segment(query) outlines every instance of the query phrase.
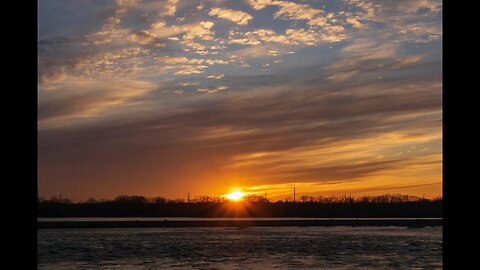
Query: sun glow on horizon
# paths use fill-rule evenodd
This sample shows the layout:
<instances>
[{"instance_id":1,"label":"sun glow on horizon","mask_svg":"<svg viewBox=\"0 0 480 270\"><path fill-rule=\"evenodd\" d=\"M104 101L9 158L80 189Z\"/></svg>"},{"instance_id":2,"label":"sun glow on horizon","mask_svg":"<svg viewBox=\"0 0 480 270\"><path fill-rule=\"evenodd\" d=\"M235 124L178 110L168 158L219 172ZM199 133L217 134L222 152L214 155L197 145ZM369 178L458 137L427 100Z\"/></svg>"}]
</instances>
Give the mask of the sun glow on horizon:
<instances>
[{"instance_id":1,"label":"sun glow on horizon","mask_svg":"<svg viewBox=\"0 0 480 270\"><path fill-rule=\"evenodd\" d=\"M238 201L242 200L245 195L246 194L240 191L234 191L230 193L225 195L226 198L233 201Z\"/></svg>"}]
</instances>

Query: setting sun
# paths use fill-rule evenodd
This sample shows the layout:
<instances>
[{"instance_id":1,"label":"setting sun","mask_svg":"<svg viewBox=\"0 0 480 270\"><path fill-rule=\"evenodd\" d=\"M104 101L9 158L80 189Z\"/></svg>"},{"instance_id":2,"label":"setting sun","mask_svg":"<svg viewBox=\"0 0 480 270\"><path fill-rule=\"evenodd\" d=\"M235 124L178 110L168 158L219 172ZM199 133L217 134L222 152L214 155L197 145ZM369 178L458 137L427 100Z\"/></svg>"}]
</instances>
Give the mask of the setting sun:
<instances>
[{"instance_id":1,"label":"setting sun","mask_svg":"<svg viewBox=\"0 0 480 270\"><path fill-rule=\"evenodd\" d=\"M245 193L238 191L234 191L224 196L226 197L226 198L230 200L237 201L241 200L245 195Z\"/></svg>"}]
</instances>

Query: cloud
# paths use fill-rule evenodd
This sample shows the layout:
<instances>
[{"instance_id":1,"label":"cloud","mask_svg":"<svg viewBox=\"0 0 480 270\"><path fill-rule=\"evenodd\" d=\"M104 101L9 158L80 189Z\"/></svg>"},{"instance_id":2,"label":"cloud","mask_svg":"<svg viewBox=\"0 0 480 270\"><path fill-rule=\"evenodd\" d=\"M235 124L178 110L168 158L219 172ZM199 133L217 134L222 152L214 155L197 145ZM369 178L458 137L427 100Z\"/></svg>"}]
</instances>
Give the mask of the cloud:
<instances>
[{"instance_id":1,"label":"cloud","mask_svg":"<svg viewBox=\"0 0 480 270\"><path fill-rule=\"evenodd\" d=\"M203 65L207 65L228 64L233 61L231 60L215 59L200 59L196 58L178 57L159 57L155 59L157 63L164 63L169 65L182 64Z\"/></svg>"},{"instance_id":2,"label":"cloud","mask_svg":"<svg viewBox=\"0 0 480 270\"><path fill-rule=\"evenodd\" d=\"M273 29L257 29L257 30L245 32L246 33L236 32L230 32L229 42L234 44L251 45L258 45L264 43L278 43L288 45L292 43L286 35L277 34ZM241 37L235 37L239 35Z\"/></svg>"},{"instance_id":3,"label":"cloud","mask_svg":"<svg viewBox=\"0 0 480 270\"><path fill-rule=\"evenodd\" d=\"M419 64L423 59L425 57L422 55L410 55L408 56L407 56L400 58L391 65L390 68L397 69L404 68Z\"/></svg>"},{"instance_id":4,"label":"cloud","mask_svg":"<svg viewBox=\"0 0 480 270\"><path fill-rule=\"evenodd\" d=\"M100 185L111 185L112 181L126 186L130 185L129 178L134 177L139 189L134 191L147 195L151 194L152 185L161 185L164 192L175 187L171 179L188 182L190 187L206 184L211 193L215 193L214 179L233 179L235 170L244 173L235 175L245 186L274 183L288 183L295 179L304 182L327 183L334 181L350 184L385 177L384 185L392 183L406 183L413 178L399 176L411 171L411 164L417 164L426 182L440 174L427 174L428 170L435 170L442 162L428 157L431 153L419 151L412 156L398 153L414 144L419 148L434 147L433 153L439 153L438 143L440 139L441 107L440 88L425 78L425 82L410 82L400 81L328 90L328 88L309 90L307 85L292 91L285 91L256 94L237 92L233 98L234 91L222 98L208 100L208 106L191 105L171 111L161 111L141 117L136 116L132 122L126 118L95 125L40 131L39 138L41 181L59 182L62 176L70 175L76 189L83 189L93 181ZM115 184L115 188L102 196L114 196L124 188ZM198 88L205 94L223 91L218 88ZM75 168L90 168L84 174L74 174ZM103 173L105 167L111 168L109 177ZM125 158L141 152L134 160ZM54 171L48 170L53 166L60 169ZM252 155L255 153L268 153L265 155ZM245 180L249 174L252 182ZM427 159L432 164L424 164Z\"/></svg>"},{"instance_id":5,"label":"cloud","mask_svg":"<svg viewBox=\"0 0 480 270\"><path fill-rule=\"evenodd\" d=\"M430 13L435 13L440 12L442 7L442 3L441 1L433 0L407 0L405 4L405 5L397 3L392 3L394 4L396 8L403 12L414 13L418 13L420 10L425 9Z\"/></svg>"},{"instance_id":6,"label":"cloud","mask_svg":"<svg viewBox=\"0 0 480 270\"><path fill-rule=\"evenodd\" d=\"M181 57L158 57L154 59L156 63L162 64L162 69L166 71L175 70L174 75L180 75L199 74L204 72L204 70L210 66L217 65L225 65L229 64L235 60L213 59L204 59Z\"/></svg>"},{"instance_id":7,"label":"cloud","mask_svg":"<svg viewBox=\"0 0 480 270\"><path fill-rule=\"evenodd\" d=\"M218 75L210 75L206 77L209 79L220 79L224 78L224 74L220 74Z\"/></svg>"},{"instance_id":8,"label":"cloud","mask_svg":"<svg viewBox=\"0 0 480 270\"><path fill-rule=\"evenodd\" d=\"M182 196L178 183L189 187L191 191L213 195L233 186L285 185L291 183L302 183L312 191L339 192L343 190L372 190L389 187L399 188L441 181L441 35L441 1L369 1L349 0L332 2L267 0L230 2L206 1L202 3L191 1L144 0L83 4L64 2L40 3L44 14L40 16L38 49L39 179L41 194L55 194L59 188L71 198L86 196L112 197L125 192L173 197ZM60 18L61 25L53 25Z\"/></svg>"},{"instance_id":9,"label":"cloud","mask_svg":"<svg viewBox=\"0 0 480 270\"><path fill-rule=\"evenodd\" d=\"M135 7L138 3L138 1L136 0L116 0L117 8L115 12L116 16L120 16L127 12L129 8Z\"/></svg>"},{"instance_id":10,"label":"cloud","mask_svg":"<svg viewBox=\"0 0 480 270\"><path fill-rule=\"evenodd\" d=\"M202 50L198 51L193 52L196 54L203 55L214 55L219 53L217 52L213 52Z\"/></svg>"},{"instance_id":11,"label":"cloud","mask_svg":"<svg viewBox=\"0 0 480 270\"><path fill-rule=\"evenodd\" d=\"M244 25L248 24L249 20L253 19L254 18L247 13L242 11L239 11L230 9L212 8L208 14L210 16L216 16L219 18L231 21L237 23L235 24Z\"/></svg>"},{"instance_id":12,"label":"cloud","mask_svg":"<svg viewBox=\"0 0 480 270\"><path fill-rule=\"evenodd\" d=\"M176 9L176 7L178 0L167 0L167 5L165 7L165 12L163 14L170 16L171 16L175 15Z\"/></svg>"},{"instance_id":13,"label":"cloud","mask_svg":"<svg viewBox=\"0 0 480 270\"><path fill-rule=\"evenodd\" d=\"M174 90L173 93L178 94L184 94L184 90L180 90L182 89L178 90Z\"/></svg>"},{"instance_id":14,"label":"cloud","mask_svg":"<svg viewBox=\"0 0 480 270\"><path fill-rule=\"evenodd\" d=\"M170 67L174 69L179 69L178 71L174 72L174 75L182 75L199 74L204 72L204 69L208 67L209 66L202 65L198 65L194 66L190 65L183 65L179 66L176 66Z\"/></svg>"},{"instance_id":15,"label":"cloud","mask_svg":"<svg viewBox=\"0 0 480 270\"><path fill-rule=\"evenodd\" d=\"M270 29L257 29L259 30L251 31L244 33L244 36L251 40L256 40L262 42L271 42L285 44L290 44L290 41L286 35L278 35L274 30Z\"/></svg>"},{"instance_id":16,"label":"cloud","mask_svg":"<svg viewBox=\"0 0 480 270\"><path fill-rule=\"evenodd\" d=\"M41 88L39 95L38 117L40 129L45 128L51 128L67 124L74 124L76 119L95 118L100 117L108 112L126 105L131 102L137 97L143 96L154 88L154 84L146 82L134 80L117 80L108 82L101 80L89 80L76 79L63 82L56 86L59 90L45 90Z\"/></svg>"},{"instance_id":17,"label":"cloud","mask_svg":"<svg viewBox=\"0 0 480 270\"><path fill-rule=\"evenodd\" d=\"M426 43L434 41L440 39L442 35L441 27L437 24L417 23L403 23L403 25L399 23L394 26L399 33L404 35L405 41L412 41L416 43Z\"/></svg>"},{"instance_id":18,"label":"cloud","mask_svg":"<svg viewBox=\"0 0 480 270\"><path fill-rule=\"evenodd\" d=\"M271 50L267 52L267 55L272 56L277 56L278 51L274 50Z\"/></svg>"},{"instance_id":19,"label":"cloud","mask_svg":"<svg viewBox=\"0 0 480 270\"><path fill-rule=\"evenodd\" d=\"M186 40L190 40L196 38L198 38L202 40L212 40L214 39L213 34L214 36L214 32L211 30L214 25L214 23L209 21L202 21L198 24L193 25L189 25L186 29L187 31L183 38Z\"/></svg>"},{"instance_id":20,"label":"cloud","mask_svg":"<svg viewBox=\"0 0 480 270\"><path fill-rule=\"evenodd\" d=\"M357 12L357 16L359 16L364 19L375 19L376 15L376 14L381 8L381 4L375 4L374 2L359 0L345 0L345 2L349 5L354 6L360 9L361 12Z\"/></svg>"},{"instance_id":21,"label":"cloud","mask_svg":"<svg viewBox=\"0 0 480 270\"><path fill-rule=\"evenodd\" d=\"M215 23L208 21L202 21L198 23L187 24L183 25L169 25L164 21L158 21L151 25L151 31L156 34L160 38L169 37L180 34L184 34L183 37L184 40L192 40L197 38L201 40L213 40L214 32L211 30Z\"/></svg>"},{"instance_id":22,"label":"cloud","mask_svg":"<svg viewBox=\"0 0 480 270\"><path fill-rule=\"evenodd\" d=\"M214 88L201 88L197 89L198 92L203 93L211 94L228 89L228 87L226 86L218 86Z\"/></svg>"},{"instance_id":23,"label":"cloud","mask_svg":"<svg viewBox=\"0 0 480 270\"><path fill-rule=\"evenodd\" d=\"M145 48L135 46L127 47L122 47L118 49L104 48L97 48L94 51L85 39L74 40L68 39L51 39L40 41L38 57L39 83L43 85L60 81L84 77L95 78L113 76L132 77L139 71L142 59L148 56L150 51Z\"/></svg>"},{"instance_id":24,"label":"cloud","mask_svg":"<svg viewBox=\"0 0 480 270\"><path fill-rule=\"evenodd\" d=\"M182 83L178 83L182 86L191 86L198 85L198 83L183 82L180 82Z\"/></svg>"},{"instance_id":25,"label":"cloud","mask_svg":"<svg viewBox=\"0 0 480 270\"><path fill-rule=\"evenodd\" d=\"M396 1L388 2L372 2L356 0L348 0L347 4L352 5L360 10L354 14L351 14L349 18L368 22L373 22L382 24L388 28L391 33L397 33L397 39L406 42L426 43L440 39L442 33L441 28L441 22L438 21L438 16L441 12L442 1L434 0L408 0L400 2Z\"/></svg>"},{"instance_id":26,"label":"cloud","mask_svg":"<svg viewBox=\"0 0 480 270\"><path fill-rule=\"evenodd\" d=\"M191 48L197 51L205 51L207 47L198 42L200 41L210 41L214 40L214 35L216 34L212 30L214 23L209 21L203 21L196 23L180 25L167 25L165 21L159 21L152 24L150 31L156 34L160 38L166 38L174 41L178 41L187 48ZM182 39L173 36L183 34ZM185 51L189 51L189 49L185 49Z\"/></svg>"},{"instance_id":27,"label":"cloud","mask_svg":"<svg viewBox=\"0 0 480 270\"><path fill-rule=\"evenodd\" d=\"M167 17L174 16L177 10L177 5L178 7L179 1L177 0L144 0L138 2L135 8L143 12L148 12L145 14L151 13L155 13L159 15L157 16L163 17Z\"/></svg>"},{"instance_id":28,"label":"cloud","mask_svg":"<svg viewBox=\"0 0 480 270\"><path fill-rule=\"evenodd\" d=\"M206 49L207 48L206 46L188 39L182 41L181 44L185 46L193 49L196 50L202 51ZM183 49L187 52L189 52L191 50L189 49Z\"/></svg>"},{"instance_id":29,"label":"cloud","mask_svg":"<svg viewBox=\"0 0 480 270\"><path fill-rule=\"evenodd\" d=\"M124 38L129 34L129 30L122 28L120 25L121 20L115 17L111 17L106 19L105 23L99 31L89 34L85 37L91 42L96 45L106 45L111 44L115 42L123 42Z\"/></svg>"},{"instance_id":30,"label":"cloud","mask_svg":"<svg viewBox=\"0 0 480 270\"><path fill-rule=\"evenodd\" d=\"M166 45L165 43L159 42L157 36L147 31L134 31L129 37L129 39L137 43L142 45L146 45L150 44L158 48L165 47Z\"/></svg>"},{"instance_id":31,"label":"cloud","mask_svg":"<svg viewBox=\"0 0 480 270\"><path fill-rule=\"evenodd\" d=\"M239 49L234 52L234 56L235 55L241 58L257 58L268 57L279 56L284 54L288 51L288 47L284 47L280 45L265 43L267 44L263 44L255 46L250 46L245 48ZM275 53L271 53L274 52L275 50Z\"/></svg>"},{"instance_id":32,"label":"cloud","mask_svg":"<svg viewBox=\"0 0 480 270\"><path fill-rule=\"evenodd\" d=\"M331 12L327 14L325 12L323 9L314 8L309 5L305 4L299 4L294 2L284 1L247 1L254 9L262 9L269 5L274 5L280 7L274 15L274 19L301 20L305 20L310 27L319 28L321 29L329 26L330 30L328 31L323 31L323 35L329 34L330 35L339 35L332 30L337 30L344 31L340 28L340 25L335 25L335 14ZM360 24L356 24L357 26Z\"/></svg>"},{"instance_id":33,"label":"cloud","mask_svg":"<svg viewBox=\"0 0 480 270\"><path fill-rule=\"evenodd\" d=\"M121 41L128 35L129 31L128 29L124 29L120 24L121 22L121 18L131 9L137 6L138 2L137 0L116 0L117 5L114 12L113 16L106 18L105 23L99 31L94 32L87 35L86 38L92 42L96 45L100 45L111 44L111 43Z\"/></svg>"},{"instance_id":34,"label":"cloud","mask_svg":"<svg viewBox=\"0 0 480 270\"><path fill-rule=\"evenodd\" d=\"M311 20L319 15L324 13L324 11L320 9L312 8L311 6L304 4L298 4L293 2L281 1L275 1L271 4L276 4L281 8L275 13L274 18L281 18L299 20Z\"/></svg>"},{"instance_id":35,"label":"cloud","mask_svg":"<svg viewBox=\"0 0 480 270\"><path fill-rule=\"evenodd\" d=\"M246 0L246 1L252 8L256 10L260 10L270 5L273 5L274 2L278 2L277 1L271 0Z\"/></svg>"},{"instance_id":36,"label":"cloud","mask_svg":"<svg viewBox=\"0 0 480 270\"><path fill-rule=\"evenodd\" d=\"M319 33L311 29L307 30L302 28L298 29L286 28L284 34L278 34L272 29L258 29L251 31L244 32L230 31L228 42L232 44L253 45L258 45L264 43L277 43L285 45L314 46L324 43L332 43L341 41L347 38L343 33L345 29L341 26L333 26L327 25Z\"/></svg>"},{"instance_id":37,"label":"cloud","mask_svg":"<svg viewBox=\"0 0 480 270\"><path fill-rule=\"evenodd\" d=\"M317 37L315 33L315 32L302 29L287 29L285 33L285 34L288 38L292 44L304 44L308 46L312 46L317 44Z\"/></svg>"},{"instance_id":38,"label":"cloud","mask_svg":"<svg viewBox=\"0 0 480 270\"><path fill-rule=\"evenodd\" d=\"M328 76L327 79L338 81L344 81L353 77L359 74L363 75L391 68L399 68L417 63L423 58L419 55L407 56L404 59L400 54L400 44L388 42L384 42L380 39L356 39L350 44L341 49L342 58L325 69L333 75Z\"/></svg>"},{"instance_id":39,"label":"cloud","mask_svg":"<svg viewBox=\"0 0 480 270\"><path fill-rule=\"evenodd\" d=\"M364 25L359 22L356 18L347 18L346 21L354 27L360 29L364 27Z\"/></svg>"}]
</instances>

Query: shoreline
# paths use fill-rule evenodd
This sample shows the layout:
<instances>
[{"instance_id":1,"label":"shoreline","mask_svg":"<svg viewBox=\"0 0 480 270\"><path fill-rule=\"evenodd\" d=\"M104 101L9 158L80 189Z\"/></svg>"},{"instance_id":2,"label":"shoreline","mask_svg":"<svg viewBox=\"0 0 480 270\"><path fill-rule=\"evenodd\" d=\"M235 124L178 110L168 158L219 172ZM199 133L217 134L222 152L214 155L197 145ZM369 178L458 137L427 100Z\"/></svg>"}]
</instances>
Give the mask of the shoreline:
<instances>
[{"instance_id":1,"label":"shoreline","mask_svg":"<svg viewBox=\"0 0 480 270\"><path fill-rule=\"evenodd\" d=\"M47 221L37 221L37 229L74 228L135 228L158 227L236 227L244 228L249 227L270 227L293 226L303 227L314 226L322 226L326 227L331 226L392 226L409 227L442 226L443 222L443 218L412 218L406 219L384 218L373 218L367 219L355 218L349 219L343 218L293 219L236 219L214 220L169 220L166 218L162 220L81 220L69 221L65 220Z\"/></svg>"}]
</instances>

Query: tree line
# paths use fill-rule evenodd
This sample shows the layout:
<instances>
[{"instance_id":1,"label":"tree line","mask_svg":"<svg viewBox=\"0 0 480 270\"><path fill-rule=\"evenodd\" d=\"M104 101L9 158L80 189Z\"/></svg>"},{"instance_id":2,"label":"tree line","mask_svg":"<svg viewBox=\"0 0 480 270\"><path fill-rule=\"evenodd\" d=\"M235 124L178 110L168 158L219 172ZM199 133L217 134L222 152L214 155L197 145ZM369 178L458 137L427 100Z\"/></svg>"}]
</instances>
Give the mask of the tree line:
<instances>
[{"instance_id":1,"label":"tree line","mask_svg":"<svg viewBox=\"0 0 480 270\"><path fill-rule=\"evenodd\" d=\"M352 218L361 217L407 217L411 218L422 217L442 217L442 209L443 201L441 197L430 199L416 196L396 194L386 194L378 196L368 196L354 197L345 195L328 197L318 196L300 196L299 201L285 200L271 201L264 197L255 195L247 196L240 202L231 202L223 198L202 196L193 198L189 200L179 199L168 199L161 197L148 198L143 196L133 196L121 195L112 200L102 200L90 199L76 203L66 198L56 197L46 200L42 198L38 198L37 211L39 217L326 217L348 217Z\"/></svg>"}]
</instances>

